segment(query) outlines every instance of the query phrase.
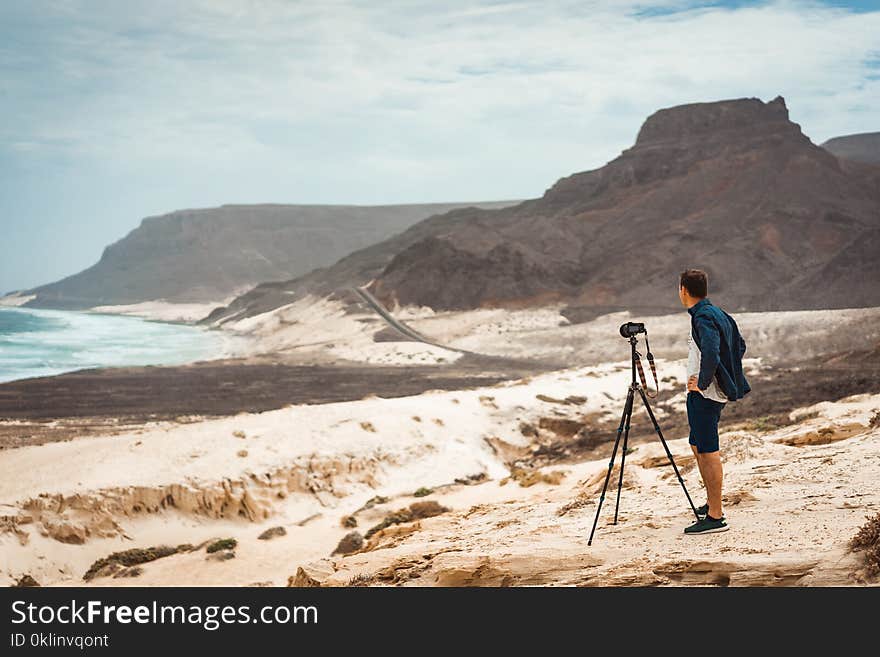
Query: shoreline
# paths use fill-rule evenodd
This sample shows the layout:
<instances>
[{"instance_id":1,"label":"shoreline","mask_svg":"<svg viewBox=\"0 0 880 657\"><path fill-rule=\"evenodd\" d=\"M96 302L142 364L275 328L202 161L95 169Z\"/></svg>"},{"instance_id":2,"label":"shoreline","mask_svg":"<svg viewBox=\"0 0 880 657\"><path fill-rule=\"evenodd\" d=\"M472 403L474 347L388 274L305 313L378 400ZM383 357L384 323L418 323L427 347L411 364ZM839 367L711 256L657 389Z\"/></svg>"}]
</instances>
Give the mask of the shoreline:
<instances>
[{"instance_id":1,"label":"shoreline","mask_svg":"<svg viewBox=\"0 0 880 657\"><path fill-rule=\"evenodd\" d=\"M22 313L46 324L33 331L10 332L12 339L7 370L0 375L14 378L0 378L0 384L52 377L93 369L113 369L131 367L175 366L235 358L251 350L252 346L246 336L214 327L162 319L88 310L62 310L0 305L0 312ZM120 349L131 350L134 355L118 363ZM24 335L34 336L28 342L16 337ZM101 325L105 318L114 324ZM156 326L152 330L143 326Z\"/></svg>"},{"instance_id":2,"label":"shoreline","mask_svg":"<svg viewBox=\"0 0 880 657\"><path fill-rule=\"evenodd\" d=\"M217 302L196 302L178 303L159 300L127 304L101 305L88 308L84 312L99 314L135 317L151 321L198 326L214 309L228 305L235 298L234 296Z\"/></svg>"}]
</instances>

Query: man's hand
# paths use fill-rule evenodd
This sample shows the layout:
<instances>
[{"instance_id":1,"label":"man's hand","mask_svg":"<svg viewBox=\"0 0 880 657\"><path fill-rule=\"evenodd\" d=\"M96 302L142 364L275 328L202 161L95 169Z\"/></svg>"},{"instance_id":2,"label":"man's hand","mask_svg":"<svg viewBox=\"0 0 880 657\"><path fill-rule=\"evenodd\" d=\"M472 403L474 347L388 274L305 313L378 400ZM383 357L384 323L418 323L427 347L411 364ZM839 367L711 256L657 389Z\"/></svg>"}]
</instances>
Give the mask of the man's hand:
<instances>
[{"instance_id":1,"label":"man's hand","mask_svg":"<svg viewBox=\"0 0 880 657\"><path fill-rule=\"evenodd\" d=\"M693 375L688 378L687 387L688 391L700 392L700 391L697 385L697 379L698 379L697 375Z\"/></svg>"}]
</instances>

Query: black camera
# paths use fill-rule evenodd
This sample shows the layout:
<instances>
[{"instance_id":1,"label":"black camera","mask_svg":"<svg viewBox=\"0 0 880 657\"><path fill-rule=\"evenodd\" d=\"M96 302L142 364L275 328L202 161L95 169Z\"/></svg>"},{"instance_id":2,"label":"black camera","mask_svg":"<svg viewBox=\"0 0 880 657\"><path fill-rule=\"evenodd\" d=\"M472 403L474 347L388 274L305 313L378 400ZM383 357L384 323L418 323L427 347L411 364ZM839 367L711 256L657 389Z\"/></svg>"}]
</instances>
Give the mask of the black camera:
<instances>
[{"instance_id":1,"label":"black camera","mask_svg":"<svg viewBox=\"0 0 880 657\"><path fill-rule=\"evenodd\" d=\"M627 322L621 325L619 331L621 336L625 338L630 338L639 333L646 333L646 331L644 323Z\"/></svg>"}]
</instances>

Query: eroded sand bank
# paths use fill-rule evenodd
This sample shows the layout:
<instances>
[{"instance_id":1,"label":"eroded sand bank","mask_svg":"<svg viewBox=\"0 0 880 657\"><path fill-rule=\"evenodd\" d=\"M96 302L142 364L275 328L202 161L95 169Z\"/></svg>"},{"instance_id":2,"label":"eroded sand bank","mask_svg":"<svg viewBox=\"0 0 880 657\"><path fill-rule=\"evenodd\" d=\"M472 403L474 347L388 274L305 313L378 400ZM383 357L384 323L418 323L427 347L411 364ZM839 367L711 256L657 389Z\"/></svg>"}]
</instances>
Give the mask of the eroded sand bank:
<instances>
[{"instance_id":1,"label":"eroded sand bank","mask_svg":"<svg viewBox=\"0 0 880 657\"><path fill-rule=\"evenodd\" d=\"M135 422L105 436L66 433L64 441L0 450L0 485L0 577L8 583L27 573L45 585L78 585L93 562L117 551L158 546L187 546L176 554L136 566L104 572L89 585L327 584L845 584L860 581L858 558L845 552L847 540L880 503L875 481L880 475L880 394L867 394L799 409L785 396L782 417L766 417L773 405L754 405L800 383L814 400L858 391L877 353L841 350L857 327L873 332L878 309L738 315L749 345L747 370L757 384L749 402L762 416L730 410L723 428L727 511L733 530L714 537L686 537L680 532L691 519L681 490L663 463L661 447L643 420L636 426L621 503L622 524L609 526L614 504L607 501L594 546L585 546L610 445L630 376L627 344L615 333L625 314L572 325L553 308L516 312L493 310L438 314L419 308L399 312L418 330L454 348L493 355L483 361L429 345L376 339L388 326L366 312L325 299L306 307L293 305L226 327L250 345L243 367L316 362L380 372L446 371L469 389L428 390L416 386L412 394L383 399L362 390L355 399L261 406L265 411ZM685 314L647 319L664 391L655 408L697 504L704 498L682 426ZM208 558L205 541L234 537L236 548ZM236 399L262 393L238 376L229 391ZM394 513L424 501L437 503L426 513ZM498 378L481 381L471 366L488 371L493 363ZM342 538L354 530L344 553L330 556ZM13 432L26 418L3 423ZM277 526L270 541L257 538ZM802 360L790 360L795 345Z\"/></svg>"},{"instance_id":2,"label":"eroded sand bank","mask_svg":"<svg viewBox=\"0 0 880 657\"><path fill-rule=\"evenodd\" d=\"M856 565L844 552L845 543L869 511L877 511L880 495L872 483L880 473L880 430L875 425L880 396L864 396L801 410L791 426L771 432L739 429L724 435L728 515L734 530L717 537L685 538L680 532L689 519L683 493L662 462L659 442L647 440L630 454L621 505L624 523L608 526L613 511L608 501L594 547L585 546L606 459L550 466L530 474L536 485L525 487L508 478L510 465L539 448L553 430L551 423L533 433L523 427L540 425L539 417L573 413L616 414L630 373L617 364L555 373L481 389L290 408L204 422L135 435L95 438L0 452L0 468L21 474L0 483L4 522L2 571L8 581L26 572L46 584L78 584L92 562L114 551L164 544L198 544L210 538L236 537L235 557L223 562L207 559L203 549L144 563L137 578L98 577L94 585L285 584L303 567L327 584L345 584L355 578L373 583L452 584L603 583L847 583ZM355 514L362 533L393 511L412 503L419 488L436 490L426 497L451 510L435 517L391 526L371 536L362 552L325 560L348 531L340 522L377 496L388 500ZM683 438L669 435L695 500L703 501L697 475ZM282 525L287 534L269 541L256 539L265 529Z\"/></svg>"}]
</instances>

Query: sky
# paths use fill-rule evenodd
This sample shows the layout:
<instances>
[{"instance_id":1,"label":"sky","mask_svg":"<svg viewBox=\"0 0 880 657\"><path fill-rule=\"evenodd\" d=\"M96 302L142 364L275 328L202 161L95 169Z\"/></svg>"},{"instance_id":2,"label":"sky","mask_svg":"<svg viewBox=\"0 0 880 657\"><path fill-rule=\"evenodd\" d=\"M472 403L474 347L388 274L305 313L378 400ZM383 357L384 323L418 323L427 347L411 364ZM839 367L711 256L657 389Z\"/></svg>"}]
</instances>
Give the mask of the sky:
<instances>
[{"instance_id":1,"label":"sky","mask_svg":"<svg viewBox=\"0 0 880 657\"><path fill-rule=\"evenodd\" d=\"M644 119L658 109L688 103L747 97L785 97L792 118L816 144L834 136L880 130L880 0L553 0L493 2L366 0L126 0L0 0L0 293L57 280L97 262L104 247L134 229L144 217L181 209L235 203L341 203L364 204L471 201L538 197L560 177L602 166L632 144Z\"/></svg>"}]
</instances>

